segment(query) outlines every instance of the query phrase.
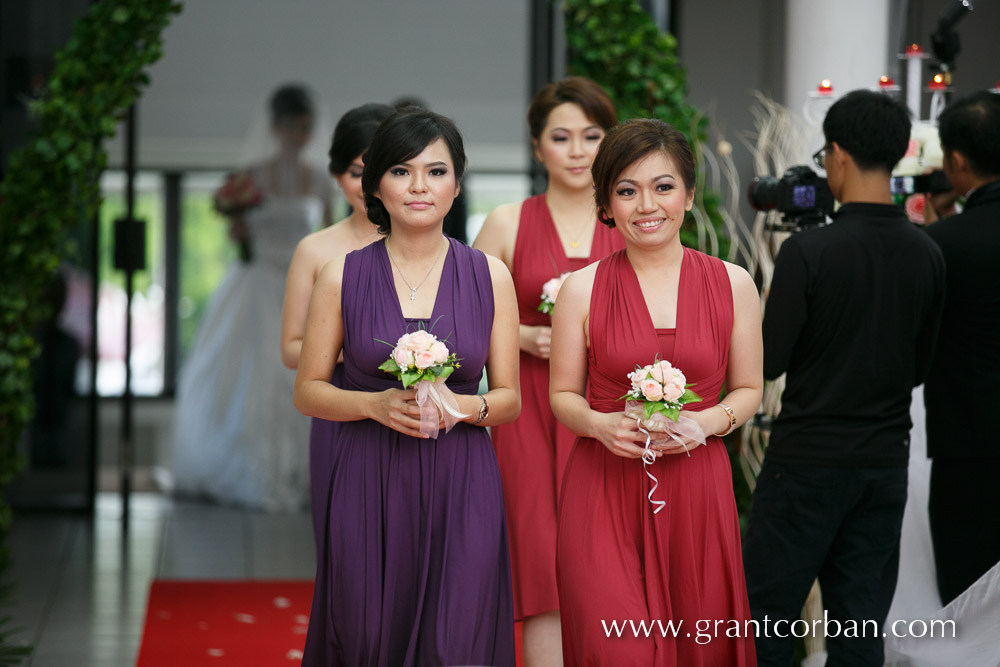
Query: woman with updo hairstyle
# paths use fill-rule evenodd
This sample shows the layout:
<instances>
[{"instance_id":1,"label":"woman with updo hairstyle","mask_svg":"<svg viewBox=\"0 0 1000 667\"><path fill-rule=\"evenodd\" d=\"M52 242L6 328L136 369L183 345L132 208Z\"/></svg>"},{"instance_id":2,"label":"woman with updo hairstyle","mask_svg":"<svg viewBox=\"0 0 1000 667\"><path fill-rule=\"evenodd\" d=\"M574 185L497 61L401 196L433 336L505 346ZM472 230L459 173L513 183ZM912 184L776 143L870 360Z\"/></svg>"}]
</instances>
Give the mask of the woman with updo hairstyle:
<instances>
[{"instance_id":1,"label":"woman with updo hairstyle","mask_svg":"<svg viewBox=\"0 0 1000 667\"><path fill-rule=\"evenodd\" d=\"M281 359L289 369L297 369L310 298L314 283L321 269L329 260L365 246L379 238L376 227L367 219L361 187L363 156L379 124L393 112L385 104L371 103L350 109L336 124L329 153L329 172L340 187L351 209L350 215L337 223L307 236L300 241L291 260L286 279L281 337ZM318 548L322 538L322 530L336 422L313 418L310 432L309 459L311 503L315 542ZM343 386L343 364L337 363L331 381L338 386Z\"/></svg>"},{"instance_id":2,"label":"woman with updo hairstyle","mask_svg":"<svg viewBox=\"0 0 1000 667\"><path fill-rule=\"evenodd\" d=\"M513 275L518 304L522 412L518 421L491 430L504 483L511 547L515 617L523 622L523 656L526 667L561 665L558 601L555 571L556 512L563 470L575 436L554 418L548 400L551 316L538 310L544 283L587 265L622 247L619 235L597 224L590 167L605 133L617 122L613 103L601 87L588 78L573 77L547 85L534 96L527 117L535 156L548 173L548 190L521 202L499 206L487 218L473 246L502 260Z\"/></svg>"},{"instance_id":3,"label":"woman with updo hairstyle","mask_svg":"<svg viewBox=\"0 0 1000 667\"><path fill-rule=\"evenodd\" d=\"M397 111L379 126L365 155L362 185L368 216L386 238L326 263L313 288L296 379L295 404L304 414L339 423L333 450L313 604L303 661L306 667L334 665L515 665L514 638L506 525L501 481L487 427L509 422L518 416L517 316L513 283L503 263L442 234L443 221L460 189L466 161L461 135L450 120L426 110ZM464 417L448 431L443 422L435 439L422 432L417 392L379 368L403 333L432 333L461 363L445 381ZM344 386L330 384L335 362L343 354ZM477 395L484 368L488 371L488 392Z\"/></svg>"},{"instance_id":4,"label":"woman with updo hairstyle","mask_svg":"<svg viewBox=\"0 0 1000 667\"><path fill-rule=\"evenodd\" d=\"M268 99L269 128L274 150L238 171L260 196L258 205L229 209L230 234L241 245L242 259L231 263L200 317L198 329L180 371L175 405L171 488L178 495L252 509L279 512L301 512L309 505L310 463L304 444L310 432L310 422L296 411L290 400L295 374L283 365L277 345L283 334L282 304L286 275L299 241L328 222L333 183L325 169L309 163L306 157L317 114L313 97L303 85L291 84L280 86ZM249 143L263 150L269 141L253 132Z\"/></svg>"},{"instance_id":5,"label":"woman with updo hairstyle","mask_svg":"<svg viewBox=\"0 0 1000 667\"><path fill-rule=\"evenodd\" d=\"M553 412L577 437L565 473L560 506L557 563L564 654L568 665L733 666L756 664L753 639L745 630L750 616L741 556L739 526L728 453L721 439L754 415L760 403L763 381L759 298L753 281L744 269L682 246L678 231L694 200L694 155L683 134L661 120L626 121L607 135L594 162L595 196L600 218L624 238L625 248L571 275L564 283L554 312L550 391ZM654 438L644 463L646 440L635 419L625 416L623 396L630 388L629 373L658 359L672 363L702 400L685 405L680 416L694 423L705 437ZM674 636L604 633L601 620L670 621L687 630Z\"/></svg>"}]
</instances>

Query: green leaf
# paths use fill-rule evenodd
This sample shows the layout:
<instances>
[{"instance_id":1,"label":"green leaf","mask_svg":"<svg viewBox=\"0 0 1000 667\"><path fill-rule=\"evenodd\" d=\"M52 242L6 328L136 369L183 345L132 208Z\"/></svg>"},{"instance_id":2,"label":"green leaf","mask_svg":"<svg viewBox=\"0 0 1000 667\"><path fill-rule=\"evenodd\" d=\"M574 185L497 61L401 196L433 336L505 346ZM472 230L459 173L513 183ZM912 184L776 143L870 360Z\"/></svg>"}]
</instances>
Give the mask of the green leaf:
<instances>
[{"instance_id":1,"label":"green leaf","mask_svg":"<svg viewBox=\"0 0 1000 667\"><path fill-rule=\"evenodd\" d=\"M401 378L404 388L408 388L420 380L423 375L423 371L420 370L402 371Z\"/></svg>"},{"instance_id":2,"label":"green leaf","mask_svg":"<svg viewBox=\"0 0 1000 667\"><path fill-rule=\"evenodd\" d=\"M393 374L397 374L401 370L397 364L394 359L390 358L381 364L377 369Z\"/></svg>"},{"instance_id":3,"label":"green leaf","mask_svg":"<svg viewBox=\"0 0 1000 667\"><path fill-rule=\"evenodd\" d=\"M700 402L703 400L700 396L689 389L685 389L685 390L679 402L686 403Z\"/></svg>"}]
</instances>

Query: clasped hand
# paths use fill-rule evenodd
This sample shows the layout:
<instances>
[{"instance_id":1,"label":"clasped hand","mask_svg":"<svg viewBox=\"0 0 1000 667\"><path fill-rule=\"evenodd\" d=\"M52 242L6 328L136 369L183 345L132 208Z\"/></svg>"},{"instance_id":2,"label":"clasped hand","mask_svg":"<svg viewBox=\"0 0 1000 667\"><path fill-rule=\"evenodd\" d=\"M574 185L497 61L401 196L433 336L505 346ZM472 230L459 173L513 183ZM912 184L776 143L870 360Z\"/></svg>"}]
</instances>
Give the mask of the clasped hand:
<instances>
[{"instance_id":1,"label":"clasped hand","mask_svg":"<svg viewBox=\"0 0 1000 667\"><path fill-rule=\"evenodd\" d=\"M429 438L420 431L421 422L421 409L416 400L416 389L390 389L379 393L373 417L374 420L405 435L423 439ZM438 429L443 431L445 427L444 419L439 413Z\"/></svg>"},{"instance_id":2,"label":"clasped hand","mask_svg":"<svg viewBox=\"0 0 1000 667\"><path fill-rule=\"evenodd\" d=\"M551 337L551 328L547 326L522 326L521 345L522 349L532 355L544 359L549 359L550 355Z\"/></svg>"},{"instance_id":3,"label":"clasped hand","mask_svg":"<svg viewBox=\"0 0 1000 667\"><path fill-rule=\"evenodd\" d=\"M644 451L647 436L640 431L636 419L627 416L622 412L604 414L599 420L595 437L614 454L621 457L635 459L641 458ZM649 431L651 440L650 449L656 456L681 454L691 451L703 443L681 435L672 438L661 432ZM704 417L701 412L681 411L680 416L689 418L705 431Z\"/></svg>"}]
</instances>

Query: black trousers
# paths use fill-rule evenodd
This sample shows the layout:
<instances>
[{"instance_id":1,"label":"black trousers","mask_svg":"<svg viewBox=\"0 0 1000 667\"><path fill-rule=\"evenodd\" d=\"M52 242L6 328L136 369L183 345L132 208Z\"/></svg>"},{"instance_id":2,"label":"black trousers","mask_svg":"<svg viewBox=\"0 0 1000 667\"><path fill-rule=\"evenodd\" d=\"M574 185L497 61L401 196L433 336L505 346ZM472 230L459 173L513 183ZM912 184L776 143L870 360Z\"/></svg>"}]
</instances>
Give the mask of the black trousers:
<instances>
[{"instance_id":1,"label":"black trousers","mask_svg":"<svg viewBox=\"0 0 1000 667\"><path fill-rule=\"evenodd\" d=\"M883 626L894 594L898 570L900 533L907 495L907 468L842 468L778 464L765 460L756 485L743 553L751 613L759 628L755 642L758 666L791 666L795 637L804 634L802 621L794 629L813 581L818 577L829 625L815 628L826 637L827 667L883 666ZM855 637L847 629L853 624Z\"/></svg>"},{"instance_id":2,"label":"black trousers","mask_svg":"<svg viewBox=\"0 0 1000 667\"><path fill-rule=\"evenodd\" d=\"M943 605L949 603L974 583L1000 560L1000 512L997 505L1000 500L1000 486L997 479L997 470L1000 459L963 459L935 458L932 463L930 480L929 517L935 560L938 588Z\"/></svg>"}]
</instances>

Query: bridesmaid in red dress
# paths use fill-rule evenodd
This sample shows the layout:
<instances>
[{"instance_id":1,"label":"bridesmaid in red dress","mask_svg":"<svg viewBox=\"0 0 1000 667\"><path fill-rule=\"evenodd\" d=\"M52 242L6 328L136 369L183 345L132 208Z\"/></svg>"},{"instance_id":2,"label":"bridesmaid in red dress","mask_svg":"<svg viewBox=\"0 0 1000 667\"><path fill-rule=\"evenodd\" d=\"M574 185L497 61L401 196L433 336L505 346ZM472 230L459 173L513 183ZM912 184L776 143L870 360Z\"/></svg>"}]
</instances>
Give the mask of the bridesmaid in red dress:
<instances>
[{"instance_id":1,"label":"bridesmaid in red dress","mask_svg":"<svg viewBox=\"0 0 1000 667\"><path fill-rule=\"evenodd\" d=\"M557 567L564 653L568 665L740 666L756 664L741 554L739 527L728 456L720 437L749 420L759 406L763 381L760 310L757 290L746 270L682 246L677 232L694 199L694 162L690 147L680 132L659 120L632 120L611 131L594 161L595 198L600 219L620 232L627 247L567 278L554 312L550 391L553 412L578 436L566 469L560 503ZM656 459L647 469L659 483L651 499L667 503L658 514L648 496L653 486L641 460L645 439L634 420L624 417L622 396L630 386L626 374L658 355L680 369L704 401L687 405L682 414L695 421L707 437L705 446L687 439L684 446L656 446ZM653 623L653 633L636 637L630 624ZM626 628L619 637L611 625L615 621Z\"/></svg>"},{"instance_id":2,"label":"bridesmaid in red dress","mask_svg":"<svg viewBox=\"0 0 1000 667\"><path fill-rule=\"evenodd\" d=\"M537 93L527 114L535 155L548 171L548 191L521 202L500 206L488 216L473 246L502 260L513 274L520 316L520 367L522 411L518 421L491 429L503 481L512 560L515 618L523 621L523 656L526 667L562 665L555 567L556 516L559 487L575 435L556 421L549 404L549 345L551 338L551 316L538 311L544 282L583 267L623 247L621 236L597 221L590 168L604 134L617 122L613 103L600 86L586 78L576 77L550 84Z\"/></svg>"}]
</instances>

